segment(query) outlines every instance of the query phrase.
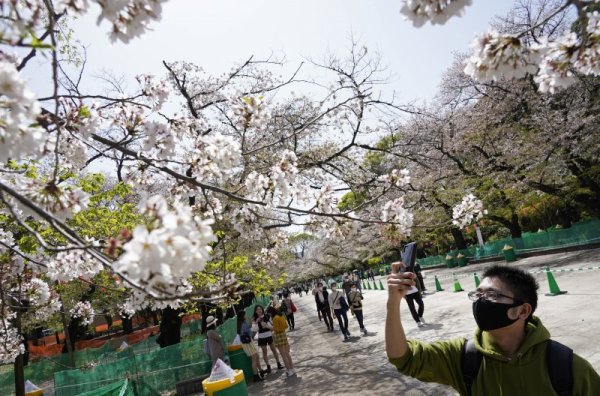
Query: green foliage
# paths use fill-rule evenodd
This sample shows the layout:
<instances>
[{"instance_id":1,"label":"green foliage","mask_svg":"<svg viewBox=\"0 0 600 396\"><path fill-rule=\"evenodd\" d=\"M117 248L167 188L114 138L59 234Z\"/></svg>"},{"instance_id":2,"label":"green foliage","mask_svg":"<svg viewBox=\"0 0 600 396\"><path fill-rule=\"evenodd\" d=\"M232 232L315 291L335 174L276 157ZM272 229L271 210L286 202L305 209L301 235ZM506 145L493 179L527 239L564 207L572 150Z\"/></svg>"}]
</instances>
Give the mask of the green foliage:
<instances>
[{"instance_id":1,"label":"green foliage","mask_svg":"<svg viewBox=\"0 0 600 396\"><path fill-rule=\"evenodd\" d=\"M373 258L369 258L367 261L368 266L373 267L378 265L382 263L382 261L383 261L381 257L371 257Z\"/></svg>"},{"instance_id":2,"label":"green foliage","mask_svg":"<svg viewBox=\"0 0 600 396\"><path fill-rule=\"evenodd\" d=\"M343 212L350 211L356 208L365 202L367 198L366 194L363 192L357 192L352 191L343 195L340 200L338 204L338 209Z\"/></svg>"},{"instance_id":3,"label":"green foliage","mask_svg":"<svg viewBox=\"0 0 600 396\"><path fill-rule=\"evenodd\" d=\"M378 175L386 173L386 153L383 151L370 151L366 153L363 162L363 166L370 171ZM379 150L383 150L391 152L397 143L402 139L401 134L398 133L386 136L379 140L375 146Z\"/></svg>"},{"instance_id":4,"label":"green foliage","mask_svg":"<svg viewBox=\"0 0 600 396\"><path fill-rule=\"evenodd\" d=\"M110 189L105 189L105 177L101 174L89 174L78 181L78 184L83 190L91 195L87 209L76 214L73 217L69 222L70 226L78 230L82 235L99 239L106 239L117 236L123 229L132 230L136 226L143 223L143 218L138 214L136 205L127 202L126 198L131 194L131 187L123 183L118 183Z\"/></svg>"}]
</instances>

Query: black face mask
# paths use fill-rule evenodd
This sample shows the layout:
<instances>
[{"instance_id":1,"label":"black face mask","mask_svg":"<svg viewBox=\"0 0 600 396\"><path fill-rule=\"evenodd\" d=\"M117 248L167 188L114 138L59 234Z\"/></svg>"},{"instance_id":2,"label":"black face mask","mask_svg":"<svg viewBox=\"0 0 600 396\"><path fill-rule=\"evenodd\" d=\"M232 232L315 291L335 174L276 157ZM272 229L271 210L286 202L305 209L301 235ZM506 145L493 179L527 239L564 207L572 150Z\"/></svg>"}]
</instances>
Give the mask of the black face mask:
<instances>
[{"instance_id":1,"label":"black face mask","mask_svg":"<svg viewBox=\"0 0 600 396\"><path fill-rule=\"evenodd\" d=\"M510 304L491 302L482 297L473 303L473 314L476 322L479 328L484 331L496 330L510 325L517 321L517 319L510 319L508 316L508 309L524 304L521 302L517 302Z\"/></svg>"}]
</instances>

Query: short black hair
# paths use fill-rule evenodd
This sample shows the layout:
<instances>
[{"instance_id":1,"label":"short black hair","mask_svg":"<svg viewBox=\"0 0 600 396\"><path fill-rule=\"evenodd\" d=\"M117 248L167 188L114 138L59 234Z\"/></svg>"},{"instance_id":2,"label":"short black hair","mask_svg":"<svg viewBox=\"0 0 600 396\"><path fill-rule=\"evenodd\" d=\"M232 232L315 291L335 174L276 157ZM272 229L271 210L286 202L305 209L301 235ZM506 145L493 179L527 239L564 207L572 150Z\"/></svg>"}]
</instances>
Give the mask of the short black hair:
<instances>
[{"instance_id":1,"label":"short black hair","mask_svg":"<svg viewBox=\"0 0 600 396\"><path fill-rule=\"evenodd\" d=\"M507 266L495 265L485 270L482 277L497 278L507 285L515 299L529 303L532 307L532 314L536 310L538 298L537 293L539 286L535 278L529 273L521 269Z\"/></svg>"}]
</instances>

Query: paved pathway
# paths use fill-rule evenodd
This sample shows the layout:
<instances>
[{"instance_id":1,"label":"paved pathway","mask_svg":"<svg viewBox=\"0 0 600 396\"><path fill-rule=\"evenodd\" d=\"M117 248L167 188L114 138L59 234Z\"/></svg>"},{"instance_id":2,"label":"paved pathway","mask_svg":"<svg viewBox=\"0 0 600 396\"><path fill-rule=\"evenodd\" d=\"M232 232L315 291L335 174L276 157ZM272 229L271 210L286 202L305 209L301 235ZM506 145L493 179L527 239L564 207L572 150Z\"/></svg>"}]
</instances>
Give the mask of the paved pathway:
<instances>
[{"instance_id":1,"label":"paved pathway","mask_svg":"<svg viewBox=\"0 0 600 396\"><path fill-rule=\"evenodd\" d=\"M313 296L305 296L294 300L299 309L296 315L296 330L288 334L298 376L287 380L282 371L274 372L268 376L265 382L249 386L250 395L387 395L394 394L412 396L439 395L456 395L452 389L440 385L424 383L399 374L386 360L384 344L384 326L387 291L365 291L365 324L370 333L366 336L359 336L358 325L353 317L349 315L349 330L354 336L350 342L344 342L340 332L327 333L324 322L318 321ZM539 307L537 313L556 339L570 346L600 371L600 280L600 270L584 271L556 272L555 277L561 289L568 290L568 294L554 297L545 296L548 286L544 273L535 273L540 285ZM456 337L470 337L475 326L466 292L452 293L450 279L442 278L452 273L449 269L426 271L426 287L433 290L433 275L440 276L447 291L429 294L425 298L425 318L431 324L422 328L417 328L409 313L406 303L402 303L401 314L408 337L428 341ZM600 249L557 254L520 260L513 264L535 271L546 265L558 269L600 265ZM464 267L460 273L481 272L490 263ZM474 288L472 276L460 279L463 288L470 291ZM275 360L270 356L272 368Z\"/></svg>"}]
</instances>

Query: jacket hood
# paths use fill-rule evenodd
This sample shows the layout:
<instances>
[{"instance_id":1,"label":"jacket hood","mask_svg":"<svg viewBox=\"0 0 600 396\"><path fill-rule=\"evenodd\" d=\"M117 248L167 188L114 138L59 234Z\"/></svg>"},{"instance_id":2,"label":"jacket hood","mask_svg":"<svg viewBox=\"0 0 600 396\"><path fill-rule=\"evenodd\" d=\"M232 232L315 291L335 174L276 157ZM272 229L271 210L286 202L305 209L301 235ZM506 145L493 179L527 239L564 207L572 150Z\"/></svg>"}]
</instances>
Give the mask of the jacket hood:
<instances>
[{"instance_id":1,"label":"jacket hood","mask_svg":"<svg viewBox=\"0 0 600 396\"><path fill-rule=\"evenodd\" d=\"M545 342L550 339L550 333L543 325L540 319L533 315L531 319L527 324L526 329L526 336L523 342L516 352L514 357L520 357L526 355L528 351L536 345ZM490 335L488 332L477 329L475 333L475 342L477 350L486 356L505 361L512 360L502 354L501 350L494 344Z\"/></svg>"}]
</instances>

